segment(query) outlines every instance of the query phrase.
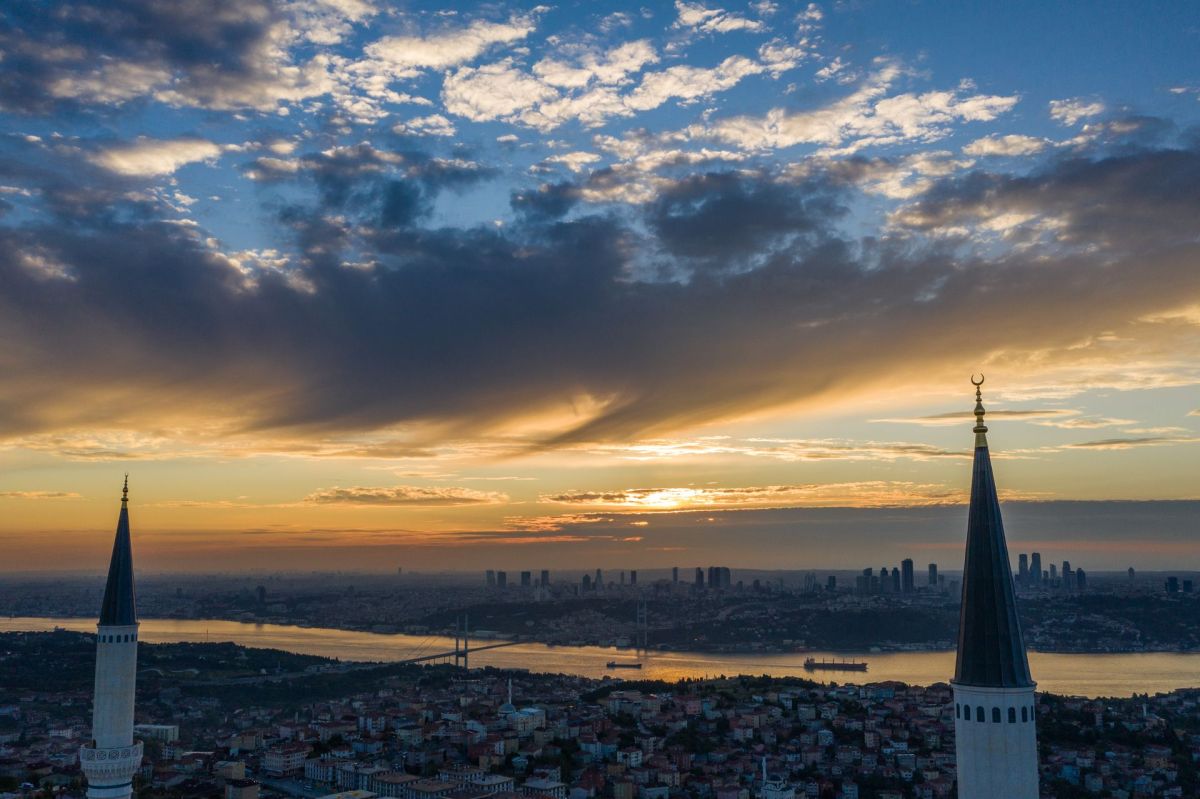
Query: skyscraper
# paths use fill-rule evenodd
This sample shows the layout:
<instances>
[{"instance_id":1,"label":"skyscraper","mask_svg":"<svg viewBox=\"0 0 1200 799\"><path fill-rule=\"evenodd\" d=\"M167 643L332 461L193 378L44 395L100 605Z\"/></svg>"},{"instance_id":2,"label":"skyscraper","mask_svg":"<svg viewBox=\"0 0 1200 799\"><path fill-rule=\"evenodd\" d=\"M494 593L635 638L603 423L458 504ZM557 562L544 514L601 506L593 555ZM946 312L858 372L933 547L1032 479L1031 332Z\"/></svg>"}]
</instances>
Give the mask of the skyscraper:
<instances>
[{"instance_id":1,"label":"skyscraper","mask_svg":"<svg viewBox=\"0 0 1200 799\"><path fill-rule=\"evenodd\" d=\"M1019 560L1018 583L1024 585L1029 583L1029 566L1028 555L1022 552L1019 556Z\"/></svg>"},{"instance_id":2,"label":"skyscraper","mask_svg":"<svg viewBox=\"0 0 1200 799\"><path fill-rule=\"evenodd\" d=\"M531 587L532 583L532 572L524 569L520 574L520 586L526 588Z\"/></svg>"},{"instance_id":3,"label":"skyscraper","mask_svg":"<svg viewBox=\"0 0 1200 799\"><path fill-rule=\"evenodd\" d=\"M593 583L594 581L594 586L593 586L595 590L603 590L604 586L601 568L596 568Z\"/></svg>"},{"instance_id":4,"label":"skyscraper","mask_svg":"<svg viewBox=\"0 0 1200 799\"><path fill-rule=\"evenodd\" d=\"M911 593L915 591L914 565L913 559L904 559L901 564L902 576L902 591L905 593Z\"/></svg>"},{"instance_id":5,"label":"skyscraper","mask_svg":"<svg viewBox=\"0 0 1200 799\"><path fill-rule=\"evenodd\" d=\"M485 582L488 587L494 587L496 583L496 572L492 569L488 569L485 573Z\"/></svg>"},{"instance_id":6,"label":"skyscraper","mask_svg":"<svg viewBox=\"0 0 1200 799\"><path fill-rule=\"evenodd\" d=\"M928 584L930 588L936 588L938 584L938 568L936 563L930 563L928 566Z\"/></svg>"},{"instance_id":7,"label":"skyscraper","mask_svg":"<svg viewBox=\"0 0 1200 799\"><path fill-rule=\"evenodd\" d=\"M1042 582L1043 574L1040 552L1033 552L1030 556L1030 582L1034 585L1038 585Z\"/></svg>"},{"instance_id":8,"label":"skyscraper","mask_svg":"<svg viewBox=\"0 0 1200 799\"><path fill-rule=\"evenodd\" d=\"M728 567L716 566L710 566L708 570L708 585L710 589L715 589L728 588L732 585L731 572Z\"/></svg>"},{"instance_id":9,"label":"skyscraper","mask_svg":"<svg viewBox=\"0 0 1200 799\"><path fill-rule=\"evenodd\" d=\"M549 570L542 568L540 576L540 584L544 587L548 587L550 583Z\"/></svg>"},{"instance_id":10,"label":"skyscraper","mask_svg":"<svg viewBox=\"0 0 1200 799\"><path fill-rule=\"evenodd\" d=\"M507 588L507 572L499 569L496 573L496 586L501 589Z\"/></svg>"},{"instance_id":11,"label":"skyscraper","mask_svg":"<svg viewBox=\"0 0 1200 799\"><path fill-rule=\"evenodd\" d=\"M704 588L705 584L705 574L702 567L696 567L695 571L694 586L700 589Z\"/></svg>"},{"instance_id":12,"label":"skyscraper","mask_svg":"<svg viewBox=\"0 0 1200 799\"><path fill-rule=\"evenodd\" d=\"M143 744L133 739L138 627L128 508L128 481L126 477L112 555L98 623L92 734L90 743L80 749L80 764L88 783L87 796L91 799L128 799L132 793L132 778L141 765Z\"/></svg>"},{"instance_id":13,"label":"skyscraper","mask_svg":"<svg viewBox=\"0 0 1200 799\"><path fill-rule=\"evenodd\" d=\"M974 461L963 578L956 670L953 680L958 793L962 799L1037 799L1039 794L1034 703L1035 684L1031 677L1018 616L1010 563L989 453L981 391L977 389Z\"/></svg>"},{"instance_id":14,"label":"skyscraper","mask_svg":"<svg viewBox=\"0 0 1200 799\"><path fill-rule=\"evenodd\" d=\"M637 570L630 570L630 585L633 586L637 585L637 578L638 574Z\"/></svg>"},{"instance_id":15,"label":"skyscraper","mask_svg":"<svg viewBox=\"0 0 1200 799\"><path fill-rule=\"evenodd\" d=\"M677 566L672 567L672 583L679 583L679 570Z\"/></svg>"}]
</instances>

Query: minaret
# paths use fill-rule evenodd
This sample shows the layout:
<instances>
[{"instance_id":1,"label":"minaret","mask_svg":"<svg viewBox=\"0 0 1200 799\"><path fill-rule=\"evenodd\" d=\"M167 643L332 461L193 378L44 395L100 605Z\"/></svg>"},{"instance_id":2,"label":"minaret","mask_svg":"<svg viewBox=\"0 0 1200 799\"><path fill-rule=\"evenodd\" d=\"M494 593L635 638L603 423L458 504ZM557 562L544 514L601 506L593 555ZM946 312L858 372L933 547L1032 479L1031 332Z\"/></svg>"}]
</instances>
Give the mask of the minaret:
<instances>
[{"instance_id":1,"label":"minaret","mask_svg":"<svg viewBox=\"0 0 1200 799\"><path fill-rule=\"evenodd\" d=\"M959 799L1039 799L1039 785L1034 711L1035 697L1017 611L1014 585L989 453L980 387L984 381L982 376L976 387L974 462L962 590L956 671L953 681Z\"/></svg>"},{"instance_id":2,"label":"minaret","mask_svg":"<svg viewBox=\"0 0 1200 799\"><path fill-rule=\"evenodd\" d=\"M133 740L134 709L138 628L128 510L128 479L126 475L116 533L98 625L92 733L92 741L80 751L81 767L87 779L89 799L128 799L132 792L132 779L142 760L143 744Z\"/></svg>"}]
</instances>

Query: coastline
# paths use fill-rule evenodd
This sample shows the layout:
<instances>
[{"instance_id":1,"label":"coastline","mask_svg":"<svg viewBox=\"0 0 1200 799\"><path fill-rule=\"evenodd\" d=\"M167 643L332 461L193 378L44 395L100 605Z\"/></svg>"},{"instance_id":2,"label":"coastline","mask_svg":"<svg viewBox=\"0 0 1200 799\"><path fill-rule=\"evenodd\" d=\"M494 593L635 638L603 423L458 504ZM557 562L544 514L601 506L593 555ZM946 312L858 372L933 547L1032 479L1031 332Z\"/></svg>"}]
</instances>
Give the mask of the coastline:
<instances>
[{"instance_id":1,"label":"coastline","mask_svg":"<svg viewBox=\"0 0 1200 799\"><path fill-rule=\"evenodd\" d=\"M838 647L817 645L805 647L757 647L753 645L733 645L709 647L683 647L668 645L651 645L648 651L703 656L747 654L776 655L803 655L823 653L860 657L883 654L907 653L942 653L955 651L954 641L947 641L940 644L893 644L885 642L871 647ZM394 626L374 626L319 624L284 618L246 618L232 614L199 618L172 616L142 616L143 621L202 623L211 622L300 628L307 630L324 630L371 635L414 637L438 636L452 639L454 631L449 628L423 632L407 632ZM583 649L598 648L624 652L638 651L635 646L615 644L614 639L603 639L565 642L542 639L532 635L517 635L505 633L491 633L485 636L472 637L473 641L499 642L506 641L522 644L534 644L553 649ZM1156 647L1100 649L1092 648L1043 648L1029 643L1026 650L1031 653L1062 655L1178 654L1183 655L1200 655L1200 645L1192 647ZM41 618L74 621L82 617L54 614L32 617L0 613L0 619Z\"/></svg>"},{"instance_id":2,"label":"coastline","mask_svg":"<svg viewBox=\"0 0 1200 799\"><path fill-rule=\"evenodd\" d=\"M610 648L563 646L550 647L536 642L524 642L490 650L471 652L470 665L574 675L591 678L618 677L672 681L742 674L802 678L825 683L903 682L914 686L947 682L953 673L955 655L952 651L859 653L813 652L815 658L859 657L868 661L868 671L847 680L847 673L804 670L805 653L707 653L621 650ZM143 618L138 638L148 643L197 642L229 642L244 646L358 662L397 663L419 658L432 663L453 661L454 639L437 635L417 636L220 620L170 620ZM1068 654L1032 652L1029 660L1040 690L1056 694L1095 697L1162 693L1200 686L1200 653L1132 653ZM56 617L0 617L0 631L46 631L58 628L87 633L95 632L95 619ZM636 675L607 669L608 661L634 658L644 666Z\"/></svg>"}]
</instances>

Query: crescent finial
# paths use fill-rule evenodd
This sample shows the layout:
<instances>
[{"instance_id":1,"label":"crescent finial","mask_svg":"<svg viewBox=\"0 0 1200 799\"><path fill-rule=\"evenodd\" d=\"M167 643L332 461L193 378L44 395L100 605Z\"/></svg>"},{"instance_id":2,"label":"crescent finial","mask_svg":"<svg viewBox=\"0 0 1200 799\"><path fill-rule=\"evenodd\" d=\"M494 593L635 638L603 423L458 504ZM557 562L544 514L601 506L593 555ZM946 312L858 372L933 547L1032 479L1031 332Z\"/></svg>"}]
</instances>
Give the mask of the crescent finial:
<instances>
[{"instance_id":1,"label":"crescent finial","mask_svg":"<svg viewBox=\"0 0 1200 799\"><path fill-rule=\"evenodd\" d=\"M974 386L979 387L984 383L985 377L983 373L980 373L978 383L974 378L974 374L972 374L970 381Z\"/></svg>"}]
</instances>

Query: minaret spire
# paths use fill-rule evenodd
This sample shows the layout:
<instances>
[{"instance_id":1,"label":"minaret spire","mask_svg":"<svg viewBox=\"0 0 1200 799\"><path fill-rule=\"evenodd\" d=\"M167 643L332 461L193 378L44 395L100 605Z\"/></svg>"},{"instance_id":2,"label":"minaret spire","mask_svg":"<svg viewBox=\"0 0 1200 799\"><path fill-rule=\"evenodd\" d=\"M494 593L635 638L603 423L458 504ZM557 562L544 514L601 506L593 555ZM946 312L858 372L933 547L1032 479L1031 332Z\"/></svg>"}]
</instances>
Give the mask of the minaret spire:
<instances>
[{"instance_id":1,"label":"minaret spire","mask_svg":"<svg viewBox=\"0 0 1200 799\"><path fill-rule=\"evenodd\" d=\"M984 383L982 375L979 381L971 381L976 388L974 466L968 520L966 555L964 570L956 680L965 684L1005 687L1032 685L1017 610L1010 563L987 440L980 386Z\"/></svg>"},{"instance_id":2,"label":"minaret spire","mask_svg":"<svg viewBox=\"0 0 1200 799\"><path fill-rule=\"evenodd\" d=\"M984 378L970 379L976 390L973 469L968 519L956 668L952 684L954 691L958 795L963 799L1037 799L1038 787L1034 690L1017 609L1014 584L986 433L981 390Z\"/></svg>"},{"instance_id":3,"label":"minaret spire","mask_svg":"<svg viewBox=\"0 0 1200 799\"><path fill-rule=\"evenodd\" d=\"M122 491L121 505L105 590L101 608L99 624L112 626L136 624L136 595L133 568L132 551L128 505L128 475L126 475Z\"/></svg>"},{"instance_id":4,"label":"minaret spire","mask_svg":"<svg viewBox=\"0 0 1200 799\"><path fill-rule=\"evenodd\" d=\"M90 744L81 748L80 764L88 783L88 799L131 799L133 777L141 764L143 745L133 737L138 631L128 504L128 474L122 488L121 504L107 580L98 623L92 734Z\"/></svg>"}]
</instances>

